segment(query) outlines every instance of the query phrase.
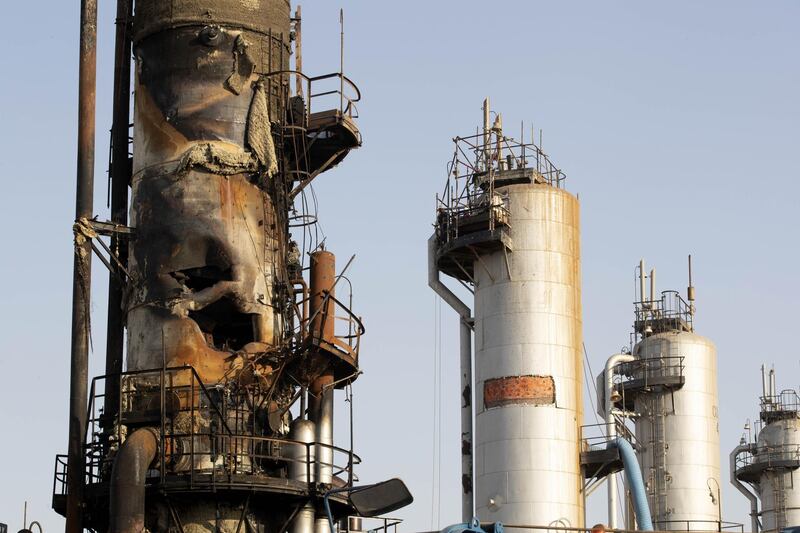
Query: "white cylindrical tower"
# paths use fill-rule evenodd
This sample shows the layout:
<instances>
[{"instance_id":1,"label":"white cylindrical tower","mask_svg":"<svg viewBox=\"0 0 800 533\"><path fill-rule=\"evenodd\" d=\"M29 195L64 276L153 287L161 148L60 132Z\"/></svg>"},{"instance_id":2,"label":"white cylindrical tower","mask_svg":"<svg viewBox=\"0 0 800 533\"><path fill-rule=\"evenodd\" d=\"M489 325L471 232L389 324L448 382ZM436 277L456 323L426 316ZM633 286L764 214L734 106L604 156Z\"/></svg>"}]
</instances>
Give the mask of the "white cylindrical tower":
<instances>
[{"instance_id":1,"label":"white cylindrical tower","mask_svg":"<svg viewBox=\"0 0 800 533\"><path fill-rule=\"evenodd\" d=\"M459 314L466 339L462 337L462 375L462 432L464 516L471 516L474 493L474 514L482 521L518 524L582 527L584 519L583 476L580 459L580 426L582 422L582 325L580 268L579 204L577 198L563 189L564 175L537 146L504 136L501 115L493 117L486 100L484 104L484 132L454 139L457 145L444 195L438 200L436 227L430 255L430 284ZM440 271L474 287L474 311L437 279ZM469 326L474 330L474 378L469 356ZM474 453L474 477L469 456Z\"/></svg>"},{"instance_id":2,"label":"white cylindrical tower","mask_svg":"<svg viewBox=\"0 0 800 533\"><path fill-rule=\"evenodd\" d=\"M800 422L796 417L775 420L767 425L759 432L754 462L766 465L759 475L758 493L761 504L760 512L763 532L776 532L788 527L800 526L800 481L797 477L798 462L800 449Z\"/></svg>"},{"instance_id":3,"label":"white cylindrical tower","mask_svg":"<svg viewBox=\"0 0 800 533\"><path fill-rule=\"evenodd\" d=\"M475 261L475 322L476 426L475 430L476 510L481 520L520 524L581 526L583 520L582 481L579 457L579 429L582 419L582 375L581 360L582 326L580 277L579 204L575 197L562 189L546 184L523 184L497 188L498 194L507 194L510 231L514 253L496 252L479 256Z\"/></svg>"},{"instance_id":4,"label":"white cylindrical tower","mask_svg":"<svg viewBox=\"0 0 800 533\"><path fill-rule=\"evenodd\" d=\"M647 336L634 347L633 354L639 358L643 376L648 383L648 389L636 395L635 410L638 416L635 427L637 441L642 448L639 455L654 525L658 530L716 530L720 521L720 498L721 492L716 349L712 342L688 329L673 327L680 323L674 320L664 328L659 328L659 319L654 319L651 326L658 332Z\"/></svg>"},{"instance_id":5,"label":"white cylindrical tower","mask_svg":"<svg viewBox=\"0 0 800 533\"><path fill-rule=\"evenodd\" d=\"M761 403L760 421L756 427L761 427L755 438L755 442L745 443L744 436L741 444L733 453L732 466L734 470L731 482L751 500L752 513L760 518L760 531L773 533L800 526L800 482L797 476L800 466L800 395L791 389L776 393L774 370L769 372L769 380L762 366L763 394L760 399ZM754 489L759 505L744 486L746 482Z\"/></svg>"}]
</instances>

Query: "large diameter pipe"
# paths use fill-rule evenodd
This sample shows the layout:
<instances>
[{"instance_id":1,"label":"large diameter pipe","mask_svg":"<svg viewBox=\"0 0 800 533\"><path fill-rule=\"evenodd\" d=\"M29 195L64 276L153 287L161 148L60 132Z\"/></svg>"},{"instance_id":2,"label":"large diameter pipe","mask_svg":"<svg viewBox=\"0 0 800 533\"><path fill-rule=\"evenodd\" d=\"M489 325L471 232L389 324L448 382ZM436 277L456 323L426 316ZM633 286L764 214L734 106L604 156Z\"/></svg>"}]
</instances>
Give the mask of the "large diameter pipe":
<instances>
[{"instance_id":1,"label":"large diameter pipe","mask_svg":"<svg viewBox=\"0 0 800 533\"><path fill-rule=\"evenodd\" d=\"M112 138L111 187L111 221L120 225L128 225L128 189L131 177L131 168L129 163L128 146L130 115L131 73L131 37L129 29L129 23L132 17L132 0L117 0L113 108ZM108 435L113 431L114 422L119 410L119 375L122 371L124 343L124 329L122 269L112 261L112 267L109 273L109 286L107 306L108 313L106 351L104 405L105 429ZM127 266L127 243L125 239L112 234L111 241L111 249L116 252L122 265Z\"/></svg>"},{"instance_id":2,"label":"large diameter pipe","mask_svg":"<svg viewBox=\"0 0 800 533\"><path fill-rule=\"evenodd\" d=\"M437 245L435 234L428 240L428 283L435 293L451 306L459 315L460 333L461 409L462 459L462 522L470 523L474 515L473 484L473 410L472 337L472 318L470 308L461 300L446 286L439 280L439 271L435 261Z\"/></svg>"},{"instance_id":3,"label":"large diameter pipe","mask_svg":"<svg viewBox=\"0 0 800 533\"><path fill-rule=\"evenodd\" d=\"M750 505L751 529L752 533L758 533L761 529L758 518L759 514L758 509L758 497L744 485L736 476L736 460L739 453L752 451L751 445L745 444L741 444L732 451L729 457L729 462L730 482L735 488L749 500Z\"/></svg>"},{"instance_id":4,"label":"large diameter pipe","mask_svg":"<svg viewBox=\"0 0 800 533\"><path fill-rule=\"evenodd\" d=\"M83 441L86 429L88 382L88 360L90 315L89 311L91 279L91 244L87 236L76 232L74 253L73 280L69 419L66 521L65 529L66 533L79 533L83 531L82 515L85 460ZM82 0L80 16L77 167L76 186L76 220L91 219L93 215L94 162L95 144L97 5L96 0Z\"/></svg>"},{"instance_id":5,"label":"large diameter pipe","mask_svg":"<svg viewBox=\"0 0 800 533\"><path fill-rule=\"evenodd\" d=\"M143 428L136 431L123 442L113 464L110 487L109 514L109 533L140 533L145 530L145 485L147 472L151 464L155 460L158 448L158 440L153 430L148 428Z\"/></svg>"},{"instance_id":6,"label":"large diameter pipe","mask_svg":"<svg viewBox=\"0 0 800 533\"><path fill-rule=\"evenodd\" d=\"M334 285L336 280L335 255L329 251L321 250L311 254L310 261L310 310L311 322L308 327L313 336L329 342L333 342L335 333Z\"/></svg>"},{"instance_id":7,"label":"large diameter pipe","mask_svg":"<svg viewBox=\"0 0 800 533\"><path fill-rule=\"evenodd\" d=\"M616 354L609 357L606 363L604 372L605 394L605 401L604 410L607 436L609 443L614 442L617 434L613 411L613 405L612 396L614 383L613 380L613 370L616 365L627 362L632 362L635 358L632 354ZM617 528L617 485L616 474L613 473L608 476L607 482L608 496L608 516L609 526L612 530Z\"/></svg>"},{"instance_id":8,"label":"large diameter pipe","mask_svg":"<svg viewBox=\"0 0 800 533\"><path fill-rule=\"evenodd\" d=\"M290 451L289 477L294 480L313 484L315 473L315 450L314 443L316 436L315 424L309 420L300 419L293 422L290 434L291 440L299 442L291 444ZM315 506L309 501L299 510L293 519L290 529L291 533L313 533L315 520Z\"/></svg>"},{"instance_id":9,"label":"large diameter pipe","mask_svg":"<svg viewBox=\"0 0 800 533\"><path fill-rule=\"evenodd\" d=\"M335 254L324 250L311 253L310 270L310 307L311 321L309 327L312 337L331 343L335 341L334 286L336 279ZM334 374L329 365L324 372L311 383L309 390L311 397L311 419L316 426L315 476L318 483L327 484L332 483L333 465L333 426Z\"/></svg>"}]
</instances>

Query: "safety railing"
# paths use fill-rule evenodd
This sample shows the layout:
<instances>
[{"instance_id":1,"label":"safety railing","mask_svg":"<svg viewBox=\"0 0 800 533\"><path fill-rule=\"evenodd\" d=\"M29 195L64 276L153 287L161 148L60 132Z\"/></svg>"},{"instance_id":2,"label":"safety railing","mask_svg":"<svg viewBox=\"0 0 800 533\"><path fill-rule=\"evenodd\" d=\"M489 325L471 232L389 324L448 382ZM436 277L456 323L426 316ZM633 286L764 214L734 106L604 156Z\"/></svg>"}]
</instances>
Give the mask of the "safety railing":
<instances>
[{"instance_id":1,"label":"safety railing","mask_svg":"<svg viewBox=\"0 0 800 533\"><path fill-rule=\"evenodd\" d=\"M313 338L317 340L326 340L353 359L356 364L358 363L361 337L366 332L361 318L352 311L352 287L350 287L350 304L345 304L332 295L326 293L325 297L330 299L333 303L334 312L332 317L324 315L321 322L320 329L324 330L324 323L328 320L334 320L334 334L332 338L323 339L320 331L311 331L310 325L314 320L316 316L308 316L308 304L310 297L306 289L301 301L294 304L298 309L302 307L302 317L298 323L298 332L301 338Z\"/></svg>"},{"instance_id":2,"label":"safety railing","mask_svg":"<svg viewBox=\"0 0 800 533\"><path fill-rule=\"evenodd\" d=\"M60 454L55 456L55 460L53 482L53 490L52 492L53 496L65 496L67 493L68 482L67 484L67 472L68 456L65 454Z\"/></svg>"},{"instance_id":3,"label":"safety railing","mask_svg":"<svg viewBox=\"0 0 800 533\"><path fill-rule=\"evenodd\" d=\"M737 454L735 461L735 467L738 472L741 469L757 466L761 468L767 468L785 466L793 464L800 464L800 444L790 444L767 446L759 446L755 444L751 446L751 450L745 450Z\"/></svg>"},{"instance_id":4,"label":"safety railing","mask_svg":"<svg viewBox=\"0 0 800 533\"><path fill-rule=\"evenodd\" d=\"M307 99L305 123L307 124L309 119L316 109L323 105L322 102L331 102L339 105L332 105L324 106L322 111L337 109L342 115L352 119L358 118L358 112L356 104L361 98L361 93L355 83L342 73L337 72L313 77L308 76L296 70L280 70L261 75L265 79L276 77L283 77L290 75L300 78L302 83L305 87L305 93Z\"/></svg>"},{"instance_id":5,"label":"safety railing","mask_svg":"<svg viewBox=\"0 0 800 533\"><path fill-rule=\"evenodd\" d=\"M580 436L583 451L588 451L599 450L607 448L612 439L608 435L608 423L598 423L596 424L582 425L580 428ZM639 444L635 436L628 426L619 418L615 416L615 426L616 436L613 438L621 437L628 441L636 448Z\"/></svg>"},{"instance_id":6,"label":"safety railing","mask_svg":"<svg viewBox=\"0 0 800 533\"><path fill-rule=\"evenodd\" d=\"M159 455L149 477L163 482L167 476L178 474L188 477L191 486L230 483L239 475L256 475L287 478L289 469L299 473L295 477L303 479L311 486L316 468L325 466L335 476L343 476L347 485L357 481L353 468L362 461L352 450L320 443L306 443L280 437L262 436L263 428L259 427L260 414L259 403L264 397L237 384L230 386L208 387L201 382L193 367L183 366L151 370L133 371L110 377L119 380L121 410L115 422L113 436L102 426L109 423L102 416L103 393L98 392L108 376L95 377L91 383L86 445L86 482L92 484L107 478L111 468L110 442L123 442L126 433L137 427L151 427L157 431L159 442ZM66 481L66 462L57 458L54 491ZM316 459L315 446L330 449L332 461L324 463Z\"/></svg>"},{"instance_id":7,"label":"safety railing","mask_svg":"<svg viewBox=\"0 0 800 533\"><path fill-rule=\"evenodd\" d=\"M655 527L675 532L682 531L705 531L728 532L743 532L744 524L718 520L663 520L654 522Z\"/></svg>"},{"instance_id":8,"label":"safety railing","mask_svg":"<svg viewBox=\"0 0 800 533\"><path fill-rule=\"evenodd\" d=\"M760 401L760 408L763 419L765 414L768 415L782 413L792 414L800 412L800 397L796 391L787 388L776 395L761 396Z\"/></svg>"},{"instance_id":9,"label":"safety railing","mask_svg":"<svg viewBox=\"0 0 800 533\"><path fill-rule=\"evenodd\" d=\"M352 516L341 520L337 526L337 532L342 533L397 533L397 526L401 524L403 520L399 518L378 516L368 518L364 517Z\"/></svg>"},{"instance_id":10,"label":"safety railing","mask_svg":"<svg viewBox=\"0 0 800 533\"><path fill-rule=\"evenodd\" d=\"M636 330L643 333L647 328L648 324L652 324L656 321L673 320L677 326L680 322L684 324L690 329L693 329L693 317L694 311L691 303L686 302L682 297L679 292L671 290L669 291L662 291L660 299L645 299L634 303L635 308Z\"/></svg>"},{"instance_id":11,"label":"safety railing","mask_svg":"<svg viewBox=\"0 0 800 533\"><path fill-rule=\"evenodd\" d=\"M684 376L685 369L684 356L659 356L653 357L641 358L619 365L619 374L621 378L619 385L621 389L625 389L627 384L629 388L635 381L637 385L644 387L655 385L679 384Z\"/></svg>"}]
</instances>

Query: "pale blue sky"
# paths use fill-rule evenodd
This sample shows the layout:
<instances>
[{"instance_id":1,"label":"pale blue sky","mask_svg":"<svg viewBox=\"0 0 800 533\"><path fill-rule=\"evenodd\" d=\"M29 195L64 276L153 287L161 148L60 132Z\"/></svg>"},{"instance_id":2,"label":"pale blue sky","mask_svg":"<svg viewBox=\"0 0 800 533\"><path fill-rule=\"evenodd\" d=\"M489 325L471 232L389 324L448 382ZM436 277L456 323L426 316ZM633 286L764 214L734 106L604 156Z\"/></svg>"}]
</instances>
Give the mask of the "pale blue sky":
<instances>
[{"instance_id":1,"label":"pale blue sky","mask_svg":"<svg viewBox=\"0 0 800 533\"><path fill-rule=\"evenodd\" d=\"M349 274L356 288L355 302L368 327L361 358L365 373L356 386L356 447L366 462L360 474L365 482L400 474L415 493L416 503L399 514L408 519L405 531L429 529L433 507L442 526L459 518L459 451L456 319L444 309L443 447L441 505L431 503L434 381L434 297L426 285L425 243L431 228L434 194L442 188L453 136L475 131L483 97L489 95L509 126L524 120L544 129L544 148L567 174L567 189L580 195L582 210L584 334L592 366L597 371L608 355L627 343L632 319L633 268L641 255L658 267L660 288L684 289L686 253L693 253L698 300L697 329L718 344L723 477L727 477L727 454L737 443L745 418L756 416L760 362L775 363L780 387L797 386L799 352L792 338L798 323L794 299L800 290L798 270L800 95L800 5L796 1L637 2L309 1L303 5L305 70L317 75L338 69L338 7L346 12L346 71L364 92L360 120L365 146L315 184L329 247L343 259L358 254ZM0 63L5 81L0 86L0 170L4 186L0 207L0 225L4 231L0 277L4 282L0 334L0 521L19 529L24 499L47 532L60 530L63 521L49 509L54 455L66 449L71 245L74 198L78 1L51 1L6 5L0 40ZM101 0L98 90L97 213L105 217L105 173L110 107L114 3ZM102 372L106 274L97 263L94 306L92 374ZM724 519L746 522L747 502L724 482ZM600 493L590 502L589 523L605 519Z\"/></svg>"}]
</instances>

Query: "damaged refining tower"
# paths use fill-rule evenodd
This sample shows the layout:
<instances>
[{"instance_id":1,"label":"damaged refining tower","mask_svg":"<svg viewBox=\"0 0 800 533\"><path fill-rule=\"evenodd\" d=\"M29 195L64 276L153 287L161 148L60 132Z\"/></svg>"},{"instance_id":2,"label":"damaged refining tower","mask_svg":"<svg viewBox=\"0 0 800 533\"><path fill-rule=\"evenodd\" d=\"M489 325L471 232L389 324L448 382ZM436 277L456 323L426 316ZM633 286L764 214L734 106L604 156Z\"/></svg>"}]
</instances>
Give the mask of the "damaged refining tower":
<instances>
[{"instance_id":1,"label":"damaged refining tower","mask_svg":"<svg viewBox=\"0 0 800 533\"><path fill-rule=\"evenodd\" d=\"M356 454L333 443L334 389L348 390L358 375L358 348L363 326L340 295L334 255L314 239L316 215L308 210L305 194L312 180L339 162L362 141L353 120L359 91L341 72L310 78L302 73L300 9L292 16L289 0L135 0L118 0L111 171L112 221L99 223L91 210L96 0L82 0L78 202L75 228L76 262L69 458L57 457L54 508L67 517L67 531L263 531L310 533L328 529L322 496L331 489L353 486ZM106 374L86 384L90 257L93 250L111 271ZM334 519L354 514L345 493L329 495ZM131 52L134 58L132 159L129 154ZM123 372L123 327L127 328L125 367Z\"/></svg>"},{"instance_id":2,"label":"damaged refining tower","mask_svg":"<svg viewBox=\"0 0 800 533\"><path fill-rule=\"evenodd\" d=\"M460 314L461 330L462 450L462 519L468 521L473 513L482 521L522 524L582 527L584 522L583 476L580 461L580 426L582 422L582 322L580 280L579 204L577 198L563 189L565 176L536 145L506 136L499 114L493 121L487 99L484 103L484 132L454 139L456 148L444 194L437 201L435 232L429 242L429 285ZM440 272L458 280L474 292L474 312L439 280ZM474 453L475 495L473 504L472 460L473 452L472 405L475 409ZM471 332L475 330L475 391L473 395Z\"/></svg>"}]
</instances>

